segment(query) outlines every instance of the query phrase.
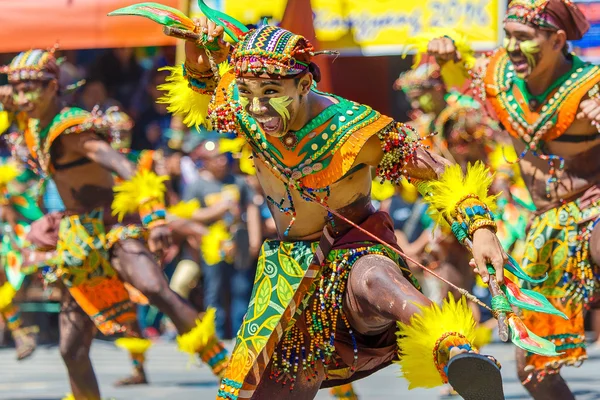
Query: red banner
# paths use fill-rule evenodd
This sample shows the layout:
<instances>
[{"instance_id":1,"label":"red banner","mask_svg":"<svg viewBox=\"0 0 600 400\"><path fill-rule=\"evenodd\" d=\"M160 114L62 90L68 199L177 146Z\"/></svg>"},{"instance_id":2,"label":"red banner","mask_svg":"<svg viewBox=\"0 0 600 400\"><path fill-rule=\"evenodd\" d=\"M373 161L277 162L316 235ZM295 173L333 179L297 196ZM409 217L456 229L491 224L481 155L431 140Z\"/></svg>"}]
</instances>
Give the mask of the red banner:
<instances>
[{"instance_id":1,"label":"red banner","mask_svg":"<svg viewBox=\"0 0 600 400\"><path fill-rule=\"evenodd\" d=\"M175 45L175 40L164 35L160 26L152 21L140 17L126 16L108 17L106 13L139 1L133 0L0 0L0 52L15 52L35 48L48 48L58 42L61 49L77 49L146 46ZM155 1L172 7L178 7L179 0L158 0Z\"/></svg>"}]
</instances>

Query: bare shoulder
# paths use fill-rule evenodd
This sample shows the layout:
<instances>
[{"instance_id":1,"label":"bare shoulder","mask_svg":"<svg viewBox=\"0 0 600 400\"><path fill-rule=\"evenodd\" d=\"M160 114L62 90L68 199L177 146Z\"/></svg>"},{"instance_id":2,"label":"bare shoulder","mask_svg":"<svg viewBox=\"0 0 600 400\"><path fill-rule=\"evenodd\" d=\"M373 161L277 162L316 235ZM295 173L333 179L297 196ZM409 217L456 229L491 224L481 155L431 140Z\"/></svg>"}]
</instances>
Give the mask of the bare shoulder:
<instances>
[{"instance_id":1,"label":"bare shoulder","mask_svg":"<svg viewBox=\"0 0 600 400\"><path fill-rule=\"evenodd\" d=\"M372 166L378 166L383 156L383 151L381 145L381 139L376 135L372 135L362 147L359 151L358 155L355 160L354 165L366 164Z\"/></svg>"}]
</instances>

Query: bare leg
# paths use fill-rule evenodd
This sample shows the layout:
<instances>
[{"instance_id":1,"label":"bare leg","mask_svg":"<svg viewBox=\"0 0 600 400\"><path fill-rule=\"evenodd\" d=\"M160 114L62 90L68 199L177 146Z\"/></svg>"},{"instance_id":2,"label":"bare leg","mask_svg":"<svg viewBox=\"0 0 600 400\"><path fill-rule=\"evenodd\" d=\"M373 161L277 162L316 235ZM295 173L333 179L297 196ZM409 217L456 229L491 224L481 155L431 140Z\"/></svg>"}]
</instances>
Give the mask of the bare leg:
<instances>
[{"instance_id":1,"label":"bare leg","mask_svg":"<svg viewBox=\"0 0 600 400\"><path fill-rule=\"evenodd\" d=\"M123 280L133 286L148 298L149 302L154 305L171 319L180 334L186 333L195 327L198 315L195 309L170 289L161 269L154 260L152 255L140 241L128 239L117 244L113 247L113 256L110 262Z\"/></svg>"},{"instance_id":2,"label":"bare leg","mask_svg":"<svg viewBox=\"0 0 600 400\"><path fill-rule=\"evenodd\" d=\"M73 396L77 400L100 400L100 393L97 381L89 355L91 344L95 332L95 328L94 324L89 317L77 304L73 298L65 291L63 299L61 312L59 317L60 337L60 352L68 371Z\"/></svg>"},{"instance_id":3,"label":"bare leg","mask_svg":"<svg viewBox=\"0 0 600 400\"><path fill-rule=\"evenodd\" d=\"M7 326L10 331L15 343L17 359L19 361L23 360L32 355L36 348L36 338L38 330L38 326L23 326L19 308L16 304L12 303L4 309L3 309L1 313L7 324Z\"/></svg>"},{"instance_id":4,"label":"bare leg","mask_svg":"<svg viewBox=\"0 0 600 400\"><path fill-rule=\"evenodd\" d=\"M129 351L129 353L133 366L133 372L131 376L119 380L113 385L118 386L124 386L146 384L148 383L144 368L145 358L145 352L140 353ZM127 329L127 338L133 338L142 339L143 335L136 319Z\"/></svg>"},{"instance_id":5,"label":"bare leg","mask_svg":"<svg viewBox=\"0 0 600 400\"><path fill-rule=\"evenodd\" d=\"M252 400L274 399L299 400L307 400L314 399L320 387L325 375L320 363L316 363L316 378L311 377L309 381L302 370L299 371L297 377L293 390L290 391L290 385L284 385L269 377L272 366L271 362L267 367L258 387L253 395Z\"/></svg>"},{"instance_id":6,"label":"bare leg","mask_svg":"<svg viewBox=\"0 0 600 400\"><path fill-rule=\"evenodd\" d=\"M396 321L409 322L412 315L419 312L418 305L429 306L432 302L420 292L405 278L397 265L387 257L376 255L366 255L357 260L353 266L348 279L348 289L345 298L344 308L351 325L361 334L371 334L377 331L381 331Z\"/></svg>"},{"instance_id":7,"label":"bare leg","mask_svg":"<svg viewBox=\"0 0 600 400\"><path fill-rule=\"evenodd\" d=\"M123 281L128 283L137 289L154 305L162 312L170 318L180 335L184 335L197 327L198 313L190 304L170 289L167 281L159 265L155 262L151 253L140 241L129 239L118 243L113 248L111 263ZM219 376L225 369L227 362L227 353L223 345L214 335L205 345L195 346L191 351L195 350L203 361L209 365L215 375Z\"/></svg>"},{"instance_id":8,"label":"bare leg","mask_svg":"<svg viewBox=\"0 0 600 400\"><path fill-rule=\"evenodd\" d=\"M547 374L541 381L536 378L535 374L532 375L529 371L525 371L526 361L526 355L524 350L516 348L517 371L520 381L530 394L535 400L575 400L575 397L564 380L559 373L555 374Z\"/></svg>"},{"instance_id":9,"label":"bare leg","mask_svg":"<svg viewBox=\"0 0 600 400\"><path fill-rule=\"evenodd\" d=\"M398 320L408 325L412 316L417 313L421 313L419 306L430 306L431 302L421 293L403 276L402 272L395 262L386 257L378 255L367 255L358 259L353 266L349 276L347 290L344 301L344 307L346 315L353 328L360 333L367 335L382 331ZM454 368L454 374L449 370L448 376L451 383L454 375L454 384L458 383L460 387L456 387L457 391L465 398L474 399L479 397L483 391L489 390L490 399L503 398L501 378L498 367L476 355L471 356L465 355ZM464 368L476 368L485 379L479 381L480 385L464 385ZM452 347L449 352L447 360L451 359L469 350Z\"/></svg>"}]
</instances>

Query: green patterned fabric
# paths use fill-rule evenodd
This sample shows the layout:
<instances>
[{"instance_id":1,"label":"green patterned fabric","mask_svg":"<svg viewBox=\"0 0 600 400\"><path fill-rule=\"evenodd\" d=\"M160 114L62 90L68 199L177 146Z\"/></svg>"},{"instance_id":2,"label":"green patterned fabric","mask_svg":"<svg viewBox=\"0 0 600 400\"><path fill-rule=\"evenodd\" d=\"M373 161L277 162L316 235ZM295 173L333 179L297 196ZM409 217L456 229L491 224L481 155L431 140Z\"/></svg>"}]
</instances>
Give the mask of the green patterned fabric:
<instances>
[{"instance_id":1,"label":"green patterned fabric","mask_svg":"<svg viewBox=\"0 0 600 400\"><path fill-rule=\"evenodd\" d=\"M120 225L116 226L107 233L104 226L102 209L97 209L89 213L69 216L62 218L59 229L59 240L57 246L57 254L55 258L59 264L60 274L63 281L68 287L77 286L98 277L114 277L116 273L109 262L109 250L115 242L129 238L137 238L142 236L142 228L135 225L124 226Z\"/></svg>"},{"instance_id":2,"label":"green patterned fabric","mask_svg":"<svg viewBox=\"0 0 600 400\"><path fill-rule=\"evenodd\" d=\"M250 341L249 345L260 348L262 343L268 338L279 320L279 316L283 313L313 258L318 242L292 242L266 241L261 249L255 278L254 287L245 320L238 334L238 341Z\"/></svg>"}]
</instances>

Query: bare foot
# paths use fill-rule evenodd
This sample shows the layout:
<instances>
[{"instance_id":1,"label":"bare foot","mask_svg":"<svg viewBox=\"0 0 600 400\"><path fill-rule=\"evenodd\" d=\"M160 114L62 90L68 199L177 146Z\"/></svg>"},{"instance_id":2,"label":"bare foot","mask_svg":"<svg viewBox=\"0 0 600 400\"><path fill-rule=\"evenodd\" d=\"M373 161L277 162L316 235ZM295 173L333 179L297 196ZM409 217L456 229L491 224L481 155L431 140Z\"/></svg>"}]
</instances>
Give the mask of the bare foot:
<instances>
[{"instance_id":1,"label":"bare foot","mask_svg":"<svg viewBox=\"0 0 600 400\"><path fill-rule=\"evenodd\" d=\"M142 373L136 373L133 375L129 377L124 378L114 383L114 386L118 387L122 386L141 385L148 384L148 382L146 378L145 372L140 372Z\"/></svg>"},{"instance_id":2,"label":"bare foot","mask_svg":"<svg viewBox=\"0 0 600 400\"><path fill-rule=\"evenodd\" d=\"M38 326L31 326L33 327L20 328L16 330L12 333L15 342L16 352L16 360L21 361L32 355L35 350L37 345L36 341L36 337L39 330Z\"/></svg>"}]
</instances>

